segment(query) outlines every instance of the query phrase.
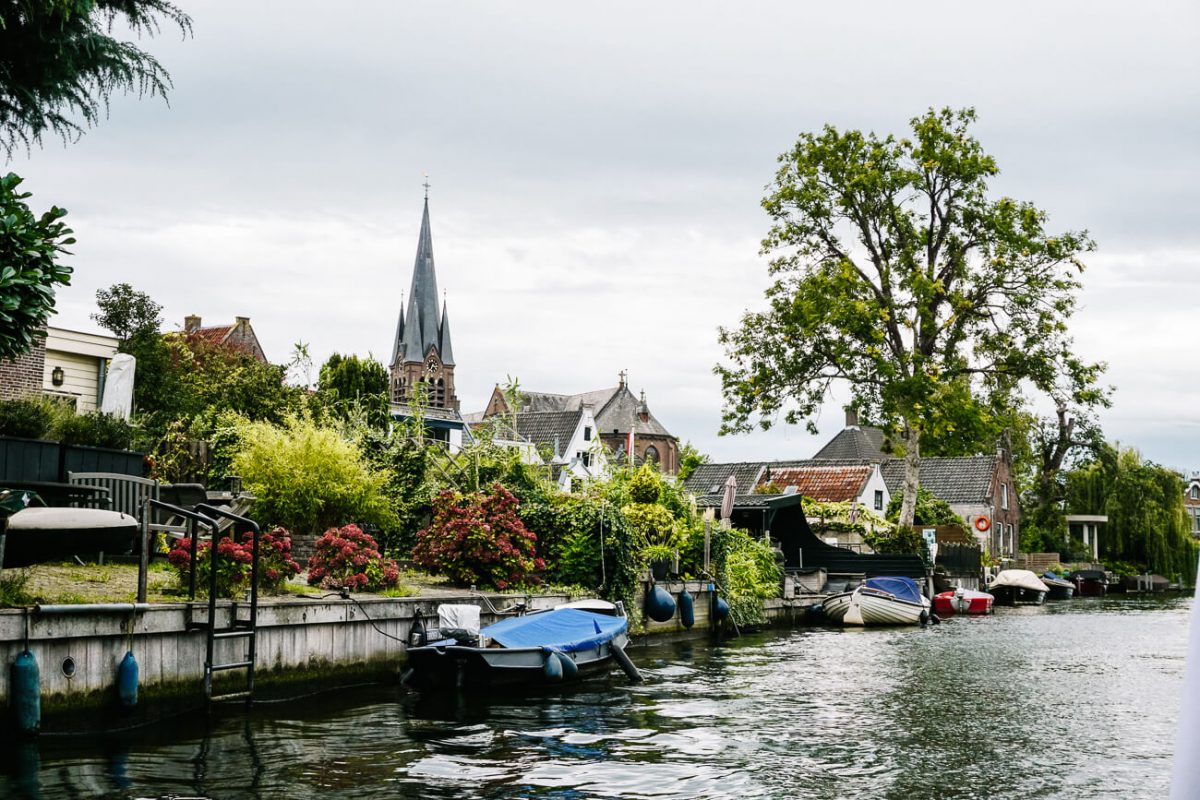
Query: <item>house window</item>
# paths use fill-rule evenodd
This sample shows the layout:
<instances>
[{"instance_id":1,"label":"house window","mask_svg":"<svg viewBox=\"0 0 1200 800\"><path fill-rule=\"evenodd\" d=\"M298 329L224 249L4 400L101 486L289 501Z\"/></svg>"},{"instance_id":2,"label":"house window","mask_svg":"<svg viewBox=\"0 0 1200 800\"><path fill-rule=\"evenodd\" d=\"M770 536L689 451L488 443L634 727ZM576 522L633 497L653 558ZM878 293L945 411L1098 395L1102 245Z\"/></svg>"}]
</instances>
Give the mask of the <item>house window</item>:
<instances>
[{"instance_id":1,"label":"house window","mask_svg":"<svg viewBox=\"0 0 1200 800\"><path fill-rule=\"evenodd\" d=\"M1014 528L1012 524L1007 524L1008 552L1016 553L1016 542L1014 536Z\"/></svg>"},{"instance_id":2,"label":"house window","mask_svg":"<svg viewBox=\"0 0 1200 800\"><path fill-rule=\"evenodd\" d=\"M646 448L643 458L644 462L649 463L657 463L659 456L657 449L652 445Z\"/></svg>"},{"instance_id":3,"label":"house window","mask_svg":"<svg viewBox=\"0 0 1200 800\"><path fill-rule=\"evenodd\" d=\"M874 490L874 509L878 511L883 511L883 490Z\"/></svg>"},{"instance_id":4,"label":"house window","mask_svg":"<svg viewBox=\"0 0 1200 800\"><path fill-rule=\"evenodd\" d=\"M582 462L585 467L590 467L592 462L592 454L589 452L581 452L581 458Z\"/></svg>"},{"instance_id":5,"label":"house window","mask_svg":"<svg viewBox=\"0 0 1200 800\"><path fill-rule=\"evenodd\" d=\"M592 435L592 428L585 426L584 431L584 441L591 441Z\"/></svg>"},{"instance_id":6,"label":"house window","mask_svg":"<svg viewBox=\"0 0 1200 800\"><path fill-rule=\"evenodd\" d=\"M1190 495L1191 499L1200 499L1200 485L1193 484L1190 489Z\"/></svg>"},{"instance_id":7,"label":"house window","mask_svg":"<svg viewBox=\"0 0 1200 800\"><path fill-rule=\"evenodd\" d=\"M1008 488L1007 484L1001 484L1001 508L1007 510L1009 506Z\"/></svg>"}]
</instances>

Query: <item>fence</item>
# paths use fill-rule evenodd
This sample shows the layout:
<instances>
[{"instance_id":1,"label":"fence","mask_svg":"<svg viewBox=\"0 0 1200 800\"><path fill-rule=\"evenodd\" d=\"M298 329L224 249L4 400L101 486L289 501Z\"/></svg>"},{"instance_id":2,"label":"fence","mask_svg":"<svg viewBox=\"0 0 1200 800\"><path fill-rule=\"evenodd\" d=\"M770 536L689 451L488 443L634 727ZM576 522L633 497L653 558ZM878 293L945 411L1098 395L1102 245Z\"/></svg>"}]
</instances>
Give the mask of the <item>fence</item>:
<instances>
[{"instance_id":1,"label":"fence","mask_svg":"<svg viewBox=\"0 0 1200 800\"><path fill-rule=\"evenodd\" d=\"M142 477L144 473L144 454L132 451L62 444L57 442L9 437L0 437L0 486L5 482L67 482L69 472L103 472Z\"/></svg>"}]
</instances>

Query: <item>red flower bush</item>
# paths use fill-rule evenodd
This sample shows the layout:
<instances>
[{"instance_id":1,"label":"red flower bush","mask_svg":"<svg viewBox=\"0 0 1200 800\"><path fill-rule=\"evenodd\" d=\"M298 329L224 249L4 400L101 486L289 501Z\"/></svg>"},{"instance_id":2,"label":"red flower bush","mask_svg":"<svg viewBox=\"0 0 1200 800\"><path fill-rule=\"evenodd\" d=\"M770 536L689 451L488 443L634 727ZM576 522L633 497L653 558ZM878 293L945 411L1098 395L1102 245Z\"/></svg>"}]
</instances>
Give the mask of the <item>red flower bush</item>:
<instances>
[{"instance_id":1,"label":"red flower bush","mask_svg":"<svg viewBox=\"0 0 1200 800\"><path fill-rule=\"evenodd\" d=\"M344 586L361 591L376 591L398 585L400 574L395 562L382 556L374 539L352 523L341 528L330 528L316 542L314 552L308 562L308 584L325 588L339 588Z\"/></svg>"},{"instance_id":2,"label":"red flower bush","mask_svg":"<svg viewBox=\"0 0 1200 800\"><path fill-rule=\"evenodd\" d=\"M278 527L261 535L259 546L259 565L258 584L260 591L276 592L283 583L300 572L300 565L291 558L291 537L285 529ZM230 537L221 537L217 550L217 595L231 597L243 592L248 587L253 556L253 538L251 532L244 532L239 543ZM182 584L187 584L191 574L190 551L192 543L190 537L178 540L168 555L168 561L176 571ZM207 594L210 585L212 564L210 541L201 541L197 548L197 570L196 581L198 593Z\"/></svg>"},{"instance_id":3,"label":"red flower bush","mask_svg":"<svg viewBox=\"0 0 1200 800\"><path fill-rule=\"evenodd\" d=\"M473 584L498 590L537 584L541 581L534 572L544 569L544 561L536 556L536 534L528 530L517 515L518 500L498 482L489 493L464 494L448 491L438 494L433 505L434 517L430 526L418 533L413 555L415 561L462 584Z\"/></svg>"}]
</instances>

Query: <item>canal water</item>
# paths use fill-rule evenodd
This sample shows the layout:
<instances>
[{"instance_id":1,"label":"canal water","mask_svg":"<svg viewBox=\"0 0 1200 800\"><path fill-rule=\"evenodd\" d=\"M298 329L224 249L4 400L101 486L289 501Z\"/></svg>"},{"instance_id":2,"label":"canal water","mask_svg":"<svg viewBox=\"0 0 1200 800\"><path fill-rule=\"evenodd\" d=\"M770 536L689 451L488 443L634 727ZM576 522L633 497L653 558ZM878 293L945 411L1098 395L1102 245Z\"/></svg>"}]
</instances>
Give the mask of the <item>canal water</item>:
<instances>
[{"instance_id":1,"label":"canal water","mask_svg":"<svg viewBox=\"0 0 1200 800\"><path fill-rule=\"evenodd\" d=\"M82 797L343 798L993 798L1164 797L1167 793L1184 666L1190 598L1079 599L1038 608L1002 609L989 618L958 618L923 629L843 630L811 628L746 635L713 648L706 640L631 649L648 680L630 687L619 673L572 690L529 697L423 698L392 688L363 688L260 706L251 713L212 720L191 717L132 734L71 739L47 738L22 748L6 743L0 797L78 798Z\"/></svg>"}]
</instances>

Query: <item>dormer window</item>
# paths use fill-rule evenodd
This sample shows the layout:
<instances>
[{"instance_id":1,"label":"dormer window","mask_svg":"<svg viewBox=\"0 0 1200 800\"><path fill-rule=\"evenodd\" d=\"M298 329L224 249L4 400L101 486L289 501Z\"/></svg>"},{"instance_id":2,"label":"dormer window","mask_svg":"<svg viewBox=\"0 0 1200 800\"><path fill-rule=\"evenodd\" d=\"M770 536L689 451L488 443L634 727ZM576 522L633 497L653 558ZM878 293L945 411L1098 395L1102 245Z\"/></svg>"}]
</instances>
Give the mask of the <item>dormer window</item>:
<instances>
[{"instance_id":1,"label":"dormer window","mask_svg":"<svg viewBox=\"0 0 1200 800\"><path fill-rule=\"evenodd\" d=\"M1194 484L1190 488L1190 495L1191 499L1200 499L1200 485Z\"/></svg>"}]
</instances>

